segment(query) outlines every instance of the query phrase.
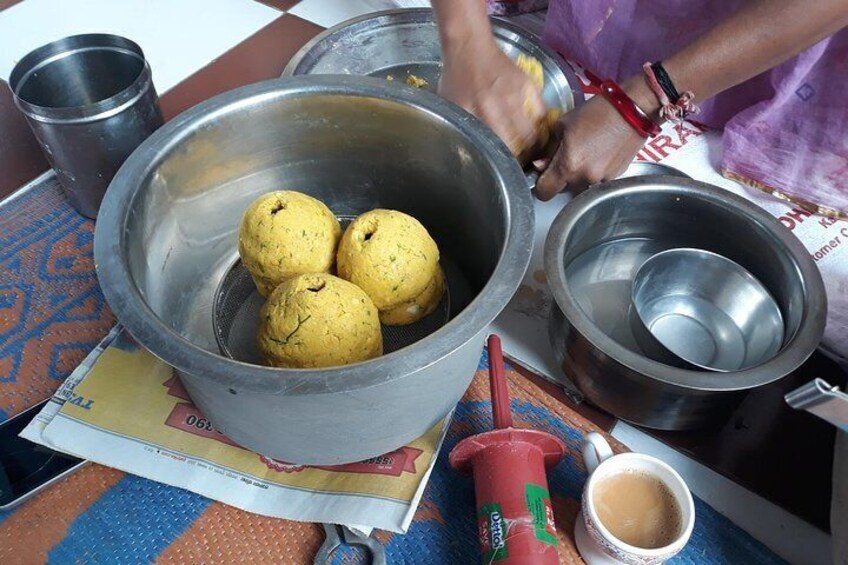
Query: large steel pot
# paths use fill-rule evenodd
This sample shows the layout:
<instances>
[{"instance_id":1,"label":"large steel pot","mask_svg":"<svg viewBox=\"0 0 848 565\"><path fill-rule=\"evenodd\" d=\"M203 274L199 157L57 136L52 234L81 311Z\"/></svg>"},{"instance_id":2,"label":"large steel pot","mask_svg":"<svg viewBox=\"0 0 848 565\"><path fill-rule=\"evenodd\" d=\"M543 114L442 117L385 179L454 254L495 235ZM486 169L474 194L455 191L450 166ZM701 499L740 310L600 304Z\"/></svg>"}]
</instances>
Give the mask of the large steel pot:
<instances>
[{"instance_id":1,"label":"large steel pot","mask_svg":"<svg viewBox=\"0 0 848 565\"><path fill-rule=\"evenodd\" d=\"M620 418L652 428L671 430L696 428L723 420L750 389L775 381L790 373L811 355L821 339L825 325L826 297L820 273L802 244L776 220L750 202L719 188L689 179L655 176L616 180L589 190L569 203L555 219L546 241L545 269L555 300L549 326L552 345L563 369L591 402ZM778 354L760 365L741 371L722 373L687 370L663 364L645 356L634 341L627 325L630 281L646 255L675 247L696 247L724 255L743 266L762 282L780 305L785 324L785 340ZM593 276L599 281L591 294L577 289ZM589 262L582 253L595 249ZM604 328L595 322L604 318Z\"/></svg>"},{"instance_id":2,"label":"large steel pot","mask_svg":"<svg viewBox=\"0 0 848 565\"><path fill-rule=\"evenodd\" d=\"M426 432L450 411L466 389L478 364L487 326L508 302L526 271L532 244L533 220L531 199L522 171L500 140L478 120L436 95L372 78L323 76L280 79L244 87L208 100L174 119L145 142L118 172L103 201L95 237L95 260L103 291L118 317L141 344L176 369L193 400L220 431L247 448L278 459L303 464L336 464L360 460L394 450ZM215 288L236 256L237 228L243 211L260 193L282 188L304 191L324 201L338 215L352 215L378 207L400 209L420 219L438 241L444 258L454 266L451 288L452 319L439 330L411 346L367 363L323 370L282 370L237 362L219 355L212 329L212 305Z\"/></svg>"}]
</instances>

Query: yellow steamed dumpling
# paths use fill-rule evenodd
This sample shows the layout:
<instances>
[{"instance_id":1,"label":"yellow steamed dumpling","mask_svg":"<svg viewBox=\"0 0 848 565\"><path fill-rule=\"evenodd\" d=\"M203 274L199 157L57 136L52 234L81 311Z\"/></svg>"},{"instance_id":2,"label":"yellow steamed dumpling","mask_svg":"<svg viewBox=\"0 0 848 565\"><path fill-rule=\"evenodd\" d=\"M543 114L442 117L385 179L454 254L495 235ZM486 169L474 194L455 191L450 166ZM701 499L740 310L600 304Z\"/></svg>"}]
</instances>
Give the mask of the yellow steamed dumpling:
<instances>
[{"instance_id":1,"label":"yellow steamed dumpling","mask_svg":"<svg viewBox=\"0 0 848 565\"><path fill-rule=\"evenodd\" d=\"M412 300L379 312L381 323L392 326L402 326L417 322L434 311L439 304L445 291L445 278L443 270L439 266L435 275L423 292Z\"/></svg>"},{"instance_id":2,"label":"yellow steamed dumpling","mask_svg":"<svg viewBox=\"0 0 848 565\"><path fill-rule=\"evenodd\" d=\"M542 66L539 60L534 57L527 55L523 53L519 53L515 60L515 64L531 79L537 90L541 91L544 83L544 76Z\"/></svg>"},{"instance_id":3,"label":"yellow steamed dumpling","mask_svg":"<svg viewBox=\"0 0 848 565\"><path fill-rule=\"evenodd\" d=\"M539 60L534 57L521 53L515 58L515 63L531 80L537 91L541 92L544 87L544 75L543 68ZM538 142L541 147L548 143L554 130L555 125L562 113L560 109L549 109L546 115L538 124ZM525 112L529 115L531 111L529 96L525 103Z\"/></svg>"},{"instance_id":4,"label":"yellow steamed dumpling","mask_svg":"<svg viewBox=\"0 0 848 565\"><path fill-rule=\"evenodd\" d=\"M331 272L334 263L336 250L341 233L340 224L329 208L317 199L302 193L291 191L276 191L264 195L251 204L245 213L240 224L238 250L242 261L250 273L260 293L267 298L280 283L301 274L308 273Z\"/></svg>"},{"instance_id":5,"label":"yellow steamed dumpling","mask_svg":"<svg viewBox=\"0 0 848 565\"><path fill-rule=\"evenodd\" d=\"M409 302L419 296L431 282L437 271L439 259L439 251L435 242L421 223L413 217L397 211L377 209L361 215L350 224L341 239L337 259L337 268L339 276L355 284L364 290L381 311Z\"/></svg>"},{"instance_id":6,"label":"yellow steamed dumpling","mask_svg":"<svg viewBox=\"0 0 848 565\"><path fill-rule=\"evenodd\" d=\"M259 349L265 363L270 366L294 368L314 368L339 366L372 359L382 354L383 342L377 309L366 293L352 283L325 273L300 275L285 282L276 288L260 311L260 322L257 336Z\"/></svg>"}]
</instances>

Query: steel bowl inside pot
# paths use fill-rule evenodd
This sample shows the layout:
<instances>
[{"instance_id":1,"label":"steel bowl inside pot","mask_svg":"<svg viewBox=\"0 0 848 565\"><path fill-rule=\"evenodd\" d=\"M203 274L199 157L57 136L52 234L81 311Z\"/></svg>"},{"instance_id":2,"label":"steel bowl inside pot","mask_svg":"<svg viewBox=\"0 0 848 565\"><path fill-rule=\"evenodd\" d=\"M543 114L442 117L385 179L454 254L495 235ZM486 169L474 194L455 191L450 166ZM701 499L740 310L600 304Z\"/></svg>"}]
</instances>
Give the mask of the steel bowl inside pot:
<instances>
[{"instance_id":1,"label":"steel bowl inside pot","mask_svg":"<svg viewBox=\"0 0 848 565\"><path fill-rule=\"evenodd\" d=\"M555 301L550 323L551 343L565 372L592 403L625 420L652 428L672 430L697 428L723 420L749 390L780 379L796 368L813 353L823 334L826 311L825 291L819 272L803 245L767 212L728 191L690 179L656 176L616 180L589 190L569 203L554 221L546 242L545 270ZM632 278L645 259L658 252L677 247L694 247L723 255L745 268L766 287L779 305L785 326L785 340L779 352L766 362L744 370L719 373L681 369L652 360L641 351L628 322Z\"/></svg>"},{"instance_id":2,"label":"steel bowl inside pot","mask_svg":"<svg viewBox=\"0 0 848 565\"><path fill-rule=\"evenodd\" d=\"M650 357L665 362L665 354L672 358L671 365L698 370L702 369L723 372L753 367L771 358L783 344L784 325L779 307L765 287L741 266L723 256L700 249L678 248L659 253L644 262L634 277L632 289L633 318L640 323L633 328L638 341L647 354L653 347L663 352L663 357Z\"/></svg>"},{"instance_id":3,"label":"steel bowl inside pot","mask_svg":"<svg viewBox=\"0 0 848 565\"><path fill-rule=\"evenodd\" d=\"M271 457L300 464L336 464L365 459L391 451L427 432L451 410L470 382L481 354L486 328L516 290L529 262L533 229L532 202L521 169L502 142L479 121L436 95L388 85L377 79L330 76L287 78L252 85L217 96L180 115L143 143L118 172L104 199L95 234L95 260L102 288L117 317L147 349L176 368L192 399L220 431L245 447ZM220 356L212 328L212 305L216 287L236 257L237 231L242 213L257 196L275 189L301 190L321 199L338 215L354 215L378 207L398 209L416 216L437 240L445 260L455 267L451 280L451 321L412 346L369 362L325 370L284 370L237 362Z\"/></svg>"}]
</instances>

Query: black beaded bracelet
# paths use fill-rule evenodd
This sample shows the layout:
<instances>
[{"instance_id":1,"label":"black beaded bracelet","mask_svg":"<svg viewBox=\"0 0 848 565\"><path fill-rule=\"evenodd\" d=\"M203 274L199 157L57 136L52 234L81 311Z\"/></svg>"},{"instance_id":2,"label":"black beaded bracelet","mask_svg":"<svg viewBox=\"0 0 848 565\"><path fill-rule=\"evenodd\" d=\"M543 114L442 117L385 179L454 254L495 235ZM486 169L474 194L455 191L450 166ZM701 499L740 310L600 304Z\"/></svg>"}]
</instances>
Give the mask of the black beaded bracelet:
<instances>
[{"instance_id":1,"label":"black beaded bracelet","mask_svg":"<svg viewBox=\"0 0 848 565\"><path fill-rule=\"evenodd\" d=\"M657 82L668 97L673 103L677 102L680 98L680 94L674 85L670 77L660 61L658 61L651 64L651 67L657 80Z\"/></svg>"}]
</instances>

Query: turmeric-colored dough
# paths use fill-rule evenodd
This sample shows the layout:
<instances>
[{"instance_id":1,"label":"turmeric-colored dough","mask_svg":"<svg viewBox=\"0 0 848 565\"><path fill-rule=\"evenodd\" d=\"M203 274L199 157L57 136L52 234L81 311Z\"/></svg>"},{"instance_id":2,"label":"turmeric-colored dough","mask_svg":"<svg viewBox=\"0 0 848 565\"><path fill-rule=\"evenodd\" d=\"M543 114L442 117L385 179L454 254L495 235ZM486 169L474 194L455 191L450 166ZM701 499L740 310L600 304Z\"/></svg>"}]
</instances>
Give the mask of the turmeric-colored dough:
<instances>
[{"instance_id":1,"label":"turmeric-colored dough","mask_svg":"<svg viewBox=\"0 0 848 565\"><path fill-rule=\"evenodd\" d=\"M411 301L422 294L435 275L438 267L439 251L435 242L421 223L413 217L397 211L377 209L361 215L350 224L341 239L337 257L337 267L339 276L362 288L372 300L379 310L383 311Z\"/></svg>"},{"instance_id":2,"label":"turmeric-colored dough","mask_svg":"<svg viewBox=\"0 0 848 565\"><path fill-rule=\"evenodd\" d=\"M413 74L409 74L406 79L406 84L415 88L422 88L428 85L428 83L426 79L418 77Z\"/></svg>"},{"instance_id":3,"label":"turmeric-colored dough","mask_svg":"<svg viewBox=\"0 0 848 565\"><path fill-rule=\"evenodd\" d=\"M379 317L382 324L396 326L402 326L414 323L419 321L434 311L441 301L445 290L445 279L443 270L439 266L435 275L422 293L411 300L394 307L379 312Z\"/></svg>"},{"instance_id":4,"label":"turmeric-colored dough","mask_svg":"<svg viewBox=\"0 0 848 565\"><path fill-rule=\"evenodd\" d=\"M325 273L299 275L283 283L271 294L260 312L260 323L258 331L258 347L265 363L272 366L294 368L315 368L345 365L374 358L382 354L382 335L377 309L366 293L352 283Z\"/></svg>"},{"instance_id":5,"label":"turmeric-colored dough","mask_svg":"<svg viewBox=\"0 0 848 565\"><path fill-rule=\"evenodd\" d=\"M516 56L515 64L528 76L539 91L542 90L544 83L544 75L542 66L539 60L531 56L521 53Z\"/></svg>"},{"instance_id":6,"label":"turmeric-colored dough","mask_svg":"<svg viewBox=\"0 0 848 565\"><path fill-rule=\"evenodd\" d=\"M531 56L522 53L517 55L515 63L521 70L527 74L538 91L541 92L544 86L544 75L542 66L539 60ZM555 124L563 112L559 109L550 109L538 125L538 144L542 146L546 145L550 138ZM529 117L532 111L531 100L529 96L525 101L525 112Z\"/></svg>"},{"instance_id":7,"label":"turmeric-colored dough","mask_svg":"<svg viewBox=\"0 0 848 565\"><path fill-rule=\"evenodd\" d=\"M333 266L338 242L341 235L340 224L329 208L313 197L295 191L275 191L260 197L247 209L240 224L238 249L242 261L252 276L259 292L266 297L281 283L295 276L306 273L330 272Z\"/></svg>"},{"instance_id":8,"label":"turmeric-colored dough","mask_svg":"<svg viewBox=\"0 0 848 565\"><path fill-rule=\"evenodd\" d=\"M408 85L420 89L425 87L429 84L427 80L410 73L406 76L405 83ZM387 81L394 81L394 75L388 75L385 77Z\"/></svg>"}]
</instances>

